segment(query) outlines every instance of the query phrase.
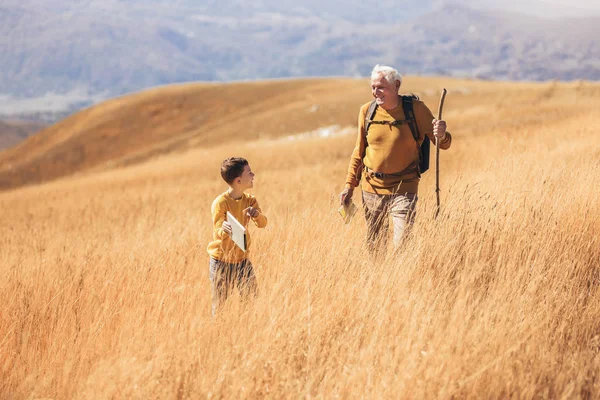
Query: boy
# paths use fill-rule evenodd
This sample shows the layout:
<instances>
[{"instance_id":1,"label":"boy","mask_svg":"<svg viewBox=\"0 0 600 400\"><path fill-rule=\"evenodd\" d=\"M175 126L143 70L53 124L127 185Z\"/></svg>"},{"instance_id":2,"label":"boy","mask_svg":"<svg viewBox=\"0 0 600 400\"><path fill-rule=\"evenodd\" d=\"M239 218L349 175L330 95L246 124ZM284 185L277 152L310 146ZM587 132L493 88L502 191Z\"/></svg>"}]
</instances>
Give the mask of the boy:
<instances>
[{"instance_id":1,"label":"boy","mask_svg":"<svg viewBox=\"0 0 600 400\"><path fill-rule=\"evenodd\" d=\"M264 228L267 224L267 219L262 212L254 196L244 193L244 191L253 187L253 180L255 175L251 170L247 160L240 158L229 158L223 161L221 168L221 176L229 186L228 190L217 197L212 204L211 209L213 220L213 241L208 245L207 250L210 256L210 275L212 298L212 314L215 315L219 306L229 295L236 285L243 296L250 294L256 295L257 287L253 266L248 258L249 254L250 240L249 232L246 230L246 252L240 249L231 238L232 228L226 217L228 211L242 224L246 227L251 219L260 228Z\"/></svg>"}]
</instances>

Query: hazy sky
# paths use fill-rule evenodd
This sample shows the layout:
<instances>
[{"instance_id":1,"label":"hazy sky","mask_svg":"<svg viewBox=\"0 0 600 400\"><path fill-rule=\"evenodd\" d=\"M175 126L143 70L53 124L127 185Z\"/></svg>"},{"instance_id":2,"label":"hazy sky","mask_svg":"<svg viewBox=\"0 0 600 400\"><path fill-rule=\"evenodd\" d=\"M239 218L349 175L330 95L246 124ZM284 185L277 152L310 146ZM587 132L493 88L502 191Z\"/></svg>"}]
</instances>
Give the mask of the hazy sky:
<instances>
[{"instance_id":1,"label":"hazy sky","mask_svg":"<svg viewBox=\"0 0 600 400\"><path fill-rule=\"evenodd\" d=\"M563 16L568 17L578 16L581 17L595 15L600 16L600 0L463 0L464 4L474 7L488 7L508 11L516 11L538 16L554 18Z\"/></svg>"}]
</instances>

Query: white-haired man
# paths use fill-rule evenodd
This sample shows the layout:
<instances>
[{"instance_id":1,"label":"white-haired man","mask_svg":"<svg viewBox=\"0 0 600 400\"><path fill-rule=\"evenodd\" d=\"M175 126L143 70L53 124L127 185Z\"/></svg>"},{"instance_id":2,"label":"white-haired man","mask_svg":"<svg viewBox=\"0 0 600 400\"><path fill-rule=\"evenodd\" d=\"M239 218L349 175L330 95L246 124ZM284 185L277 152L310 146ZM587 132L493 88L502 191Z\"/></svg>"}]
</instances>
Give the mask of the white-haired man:
<instances>
[{"instance_id":1,"label":"white-haired man","mask_svg":"<svg viewBox=\"0 0 600 400\"><path fill-rule=\"evenodd\" d=\"M358 137L350 162L345 187L340 196L341 204L348 204L352 197L354 188L358 186L362 176L362 198L367 226L367 242L372 253L384 248L387 242L389 219L388 214L392 216L394 232L394 245L399 244L406 230L413 221L420 177L419 162L419 149L426 135L433 143L437 137L441 149L449 149L453 137L446 130L446 123L442 120L436 120L427 106L421 100L399 96L402 77L393 67L376 65L371 73L371 88L374 101L364 104L360 109L358 119ZM412 115L405 115L405 101L408 101ZM366 115L374 108L372 116ZM412 130L416 130L415 137ZM413 128L409 125L414 122Z\"/></svg>"}]
</instances>

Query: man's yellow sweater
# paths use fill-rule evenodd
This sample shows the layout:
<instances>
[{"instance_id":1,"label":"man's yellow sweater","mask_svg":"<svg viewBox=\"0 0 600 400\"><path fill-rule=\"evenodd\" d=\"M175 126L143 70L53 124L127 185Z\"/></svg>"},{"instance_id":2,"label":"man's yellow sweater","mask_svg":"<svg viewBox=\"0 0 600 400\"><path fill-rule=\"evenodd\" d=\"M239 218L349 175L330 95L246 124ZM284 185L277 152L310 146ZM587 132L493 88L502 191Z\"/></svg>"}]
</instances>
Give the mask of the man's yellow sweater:
<instances>
[{"instance_id":1,"label":"man's yellow sweater","mask_svg":"<svg viewBox=\"0 0 600 400\"><path fill-rule=\"evenodd\" d=\"M214 201L211 207L211 211L213 219L213 241L208 244L207 251L211 257L224 262L231 263L238 263L249 257L250 239L249 230L246 231L246 252L243 251L236 245L228 234L224 232L222 225L227 219L227 210L241 223L247 228L250 218L260 228L267 226L267 218L263 215L261 210L255 197L251 195L244 193L240 199L233 199L227 191L217 197ZM242 211L249 207L253 207L259 211L259 215L252 219Z\"/></svg>"},{"instance_id":2,"label":"man's yellow sweater","mask_svg":"<svg viewBox=\"0 0 600 400\"><path fill-rule=\"evenodd\" d=\"M387 175L382 178L378 178L367 172L362 172L365 166L371 171L387 174L396 174L405 170L416 162L418 158L418 148L407 123L395 126L379 124L370 124L368 136L365 131L365 118L370 102L361 107L358 118L358 138L352 156L346 180L346 187L355 187L359 185L361 174L365 175L362 181L362 190L367 192L380 194L409 193L418 193L419 175L415 168L409 173L399 176L391 176ZM435 144L432 121L434 116L425 104L419 100L413 100L414 113L420 136L418 142L420 147L426 134ZM383 121L406 120L401 99L398 106L391 110L386 110L378 106L372 121ZM440 143L440 149L449 149L452 139L450 133L446 131L446 136Z\"/></svg>"}]
</instances>

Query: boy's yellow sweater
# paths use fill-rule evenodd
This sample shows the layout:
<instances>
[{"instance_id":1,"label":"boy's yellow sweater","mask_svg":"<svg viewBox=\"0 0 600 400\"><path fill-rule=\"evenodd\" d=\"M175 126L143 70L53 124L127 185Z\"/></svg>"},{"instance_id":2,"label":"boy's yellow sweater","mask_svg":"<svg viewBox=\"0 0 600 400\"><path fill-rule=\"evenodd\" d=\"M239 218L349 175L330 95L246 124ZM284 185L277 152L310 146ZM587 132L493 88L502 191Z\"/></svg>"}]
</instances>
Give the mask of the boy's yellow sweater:
<instances>
[{"instance_id":1,"label":"boy's yellow sweater","mask_svg":"<svg viewBox=\"0 0 600 400\"><path fill-rule=\"evenodd\" d=\"M370 124L368 135L365 131L365 118L370 102L361 107L358 118L358 136L351 160L346 181L346 187L357 187L363 174L362 190L367 192L380 194L409 193L418 193L419 173L415 170L402 176L386 176L380 179L362 171L365 166L373 171L386 174L394 174L405 170L418 160L418 149L409 126L406 122L397 126ZM426 134L435 145L432 122L434 116L425 104L419 100L414 100L413 104L415 116L419 131L419 146L423 141ZM396 108L388 111L378 106L372 120L379 121L406 120L401 101ZM449 149L453 138L448 131L440 144L440 149Z\"/></svg>"},{"instance_id":2,"label":"boy's yellow sweater","mask_svg":"<svg viewBox=\"0 0 600 400\"><path fill-rule=\"evenodd\" d=\"M238 263L249 257L250 239L249 231L246 231L246 252L242 251L233 241L229 235L223 231L222 225L227 219L227 210L241 223L247 228L250 219L260 228L267 226L267 218L263 215L261 210L255 197L251 195L244 193L240 199L234 199L226 192L217 197L214 201L211 207L211 211L213 219L213 241L208 245L207 250L211 257L224 262L231 263ZM259 215L254 218L250 218L247 214L242 211L249 207L253 207L259 211Z\"/></svg>"}]
</instances>

